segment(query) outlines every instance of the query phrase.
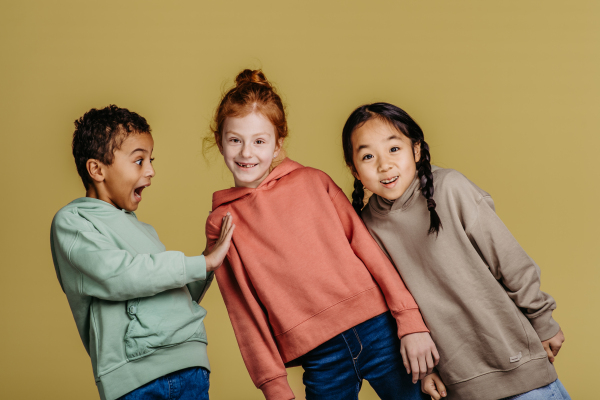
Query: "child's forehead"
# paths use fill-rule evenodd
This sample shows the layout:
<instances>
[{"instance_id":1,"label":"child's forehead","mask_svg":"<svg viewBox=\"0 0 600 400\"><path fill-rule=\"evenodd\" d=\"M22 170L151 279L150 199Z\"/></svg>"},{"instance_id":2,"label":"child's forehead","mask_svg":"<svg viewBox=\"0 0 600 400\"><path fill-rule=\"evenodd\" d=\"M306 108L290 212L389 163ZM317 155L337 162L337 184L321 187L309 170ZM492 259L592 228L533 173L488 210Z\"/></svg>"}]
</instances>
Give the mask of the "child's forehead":
<instances>
[{"instance_id":1,"label":"child's forehead","mask_svg":"<svg viewBox=\"0 0 600 400\"><path fill-rule=\"evenodd\" d=\"M153 137L150 133L144 132L140 133L136 132L132 132L123 137L120 145L118 150L123 151L121 152L129 153L138 149L147 151L152 152L154 145Z\"/></svg>"},{"instance_id":2,"label":"child's forehead","mask_svg":"<svg viewBox=\"0 0 600 400\"><path fill-rule=\"evenodd\" d=\"M363 142L386 142L394 140L399 140L407 142L411 140L397 127L387 120L379 118L372 118L353 131L352 140L356 144L363 144Z\"/></svg>"}]
</instances>

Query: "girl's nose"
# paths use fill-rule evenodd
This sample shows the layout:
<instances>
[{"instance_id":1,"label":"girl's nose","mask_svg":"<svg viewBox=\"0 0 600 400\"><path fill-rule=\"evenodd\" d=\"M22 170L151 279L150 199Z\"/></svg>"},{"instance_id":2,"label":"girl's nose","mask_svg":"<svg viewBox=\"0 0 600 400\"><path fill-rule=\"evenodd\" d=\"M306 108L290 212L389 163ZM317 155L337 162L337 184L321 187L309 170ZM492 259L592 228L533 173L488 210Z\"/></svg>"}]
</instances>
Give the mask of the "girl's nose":
<instances>
[{"instance_id":1,"label":"girl's nose","mask_svg":"<svg viewBox=\"0 0 600 400\"><path fill-rule=\"evenodd\" d=\"M242 148L242 152L241 153L242 157L246 158L250 158L252 156L251 145L249 144L244 144Z\"/></svg>"},{"instance_id":2,"label":"girl's nose","mask_svg":"<svg viewBox=\"0 0 600 400\"><path fill-rule=\"evenodd\" d=\"M378 166L378 170L381 172L385 172L391 169L392 168L392 164L388 161L390 160L382 159L379 164Z\"/></svg>"}]
</instances>

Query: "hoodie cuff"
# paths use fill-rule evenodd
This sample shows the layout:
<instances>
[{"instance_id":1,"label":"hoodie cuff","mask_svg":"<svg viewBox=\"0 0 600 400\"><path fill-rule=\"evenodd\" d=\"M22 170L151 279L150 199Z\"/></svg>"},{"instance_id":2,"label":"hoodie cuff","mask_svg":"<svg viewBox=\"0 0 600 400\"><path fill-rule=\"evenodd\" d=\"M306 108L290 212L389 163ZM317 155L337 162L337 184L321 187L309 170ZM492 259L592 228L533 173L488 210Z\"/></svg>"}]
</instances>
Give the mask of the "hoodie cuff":
<instances>
[{"instance_id":1,"label":"hoodie cuff","mask_svg":"<svg viewBox=\"0 0 600 400\"><path fill-rule=\"evenodd\" d=\"M530 320L530 321L540 340L544 341L549 339L556 335L560 329L559 325L552 317L552 310L548 310L548 311Z\"/></svg>"},{"instance_id":2,"label":"hoodie cuff","mask_svg":"<svg viewBox=\"0 0 600 400\"><path fill-rule=\"evenodd\" d=\"M185 274L186 282L187 283L202 280L206 280L207 272L205 258L202 254L201 256L188 257L184 257Z\"/></svg>"},{"instance_id":3,"label":"hoodie cuff","mask_svg":"<svg viewBox=\"0 0 600 400\"><path fill-rule=\"evenodd\" d=\"M265 383L260 387L266 400L290 400L295 398L295 396L289 385L287 380L287 376L281 376Z\"/></svg>"},{"instance_id":4,"label":"hoodie cuff","mask_svg":"<svg viewBox=\"0 0 600 400\"><path fill-rule=\"evenodd\" d=\"M407 309L400 312L392 312L393 315L397 322L398 330L398 336L400 339L404 336L409 334L421 332L430 332L424 322L421 314L418 308L413 309Z\"/></svg>"}]
</instances>

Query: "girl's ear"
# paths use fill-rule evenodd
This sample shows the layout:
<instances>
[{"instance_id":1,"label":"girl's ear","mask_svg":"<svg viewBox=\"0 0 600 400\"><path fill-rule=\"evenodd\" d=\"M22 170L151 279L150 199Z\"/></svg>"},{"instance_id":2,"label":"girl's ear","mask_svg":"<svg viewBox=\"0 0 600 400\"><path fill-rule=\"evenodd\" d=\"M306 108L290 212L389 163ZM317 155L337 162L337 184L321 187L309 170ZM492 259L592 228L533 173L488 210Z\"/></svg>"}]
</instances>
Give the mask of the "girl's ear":
<instances>
[{"instance_id":1,"label":"girl's ear","mask_svg":"<svg viewBox=\"0 0 600 400\"><path fill-rule=\"evenodd\" d=\"M104 181L105 179L103 168L104 168L104 164L98 160L94 159L88 159L86 163L86 168L91 179L99 183Z\"/></svg>"},{"instance_id":2,"label":"girl's ear","mask_svg":"<svg viewBox=\"0 0 600 400\"><path fill-rule=\"evenodd\" d=\"M421 153L421 142L418 142L414 144L413 149L414 154L415 162L419 162L420 161Z\"/></svg>"},{"instance_id":3,"label":"girl's ear","mask_svg":"<svg viewBox=\"0 0 600 400\"><path fill-rule=\"evenodd\" d=\"M274 153L273 158L276 158L279 154L282 148L283 143L284 139L285 138L280 138L277 140L277 144L276 144Z\"/></svg>"}]
</instances>

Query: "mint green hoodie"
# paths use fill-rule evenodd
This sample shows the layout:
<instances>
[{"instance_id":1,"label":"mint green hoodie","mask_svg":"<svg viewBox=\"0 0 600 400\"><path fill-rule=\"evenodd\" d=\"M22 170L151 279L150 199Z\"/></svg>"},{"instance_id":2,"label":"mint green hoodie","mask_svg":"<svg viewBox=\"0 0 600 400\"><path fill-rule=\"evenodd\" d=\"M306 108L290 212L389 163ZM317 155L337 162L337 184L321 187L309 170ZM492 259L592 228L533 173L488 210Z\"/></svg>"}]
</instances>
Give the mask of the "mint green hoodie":
<instances>
[{"instance_id":1,"label":"mint green hoodie","mask_svg":"<svg viewBox=\"0 0 600 400\"><path fill-rule=\"evenodd\" d=\"M153 227L138 221L134 213L120 210L102 200L80 197L64 207L55 215L51 228L51 250L58 279L70 305L82 342L91 358L94 375L101 399L106 400L115 399L161 376L184 368L195 367L209 368L206 348L207 340L203 320L207 312L198 304L214 278L212 273L207 274L204 256L186 257L182 252L166 251Z\"/></svg>"}]
</instances>

